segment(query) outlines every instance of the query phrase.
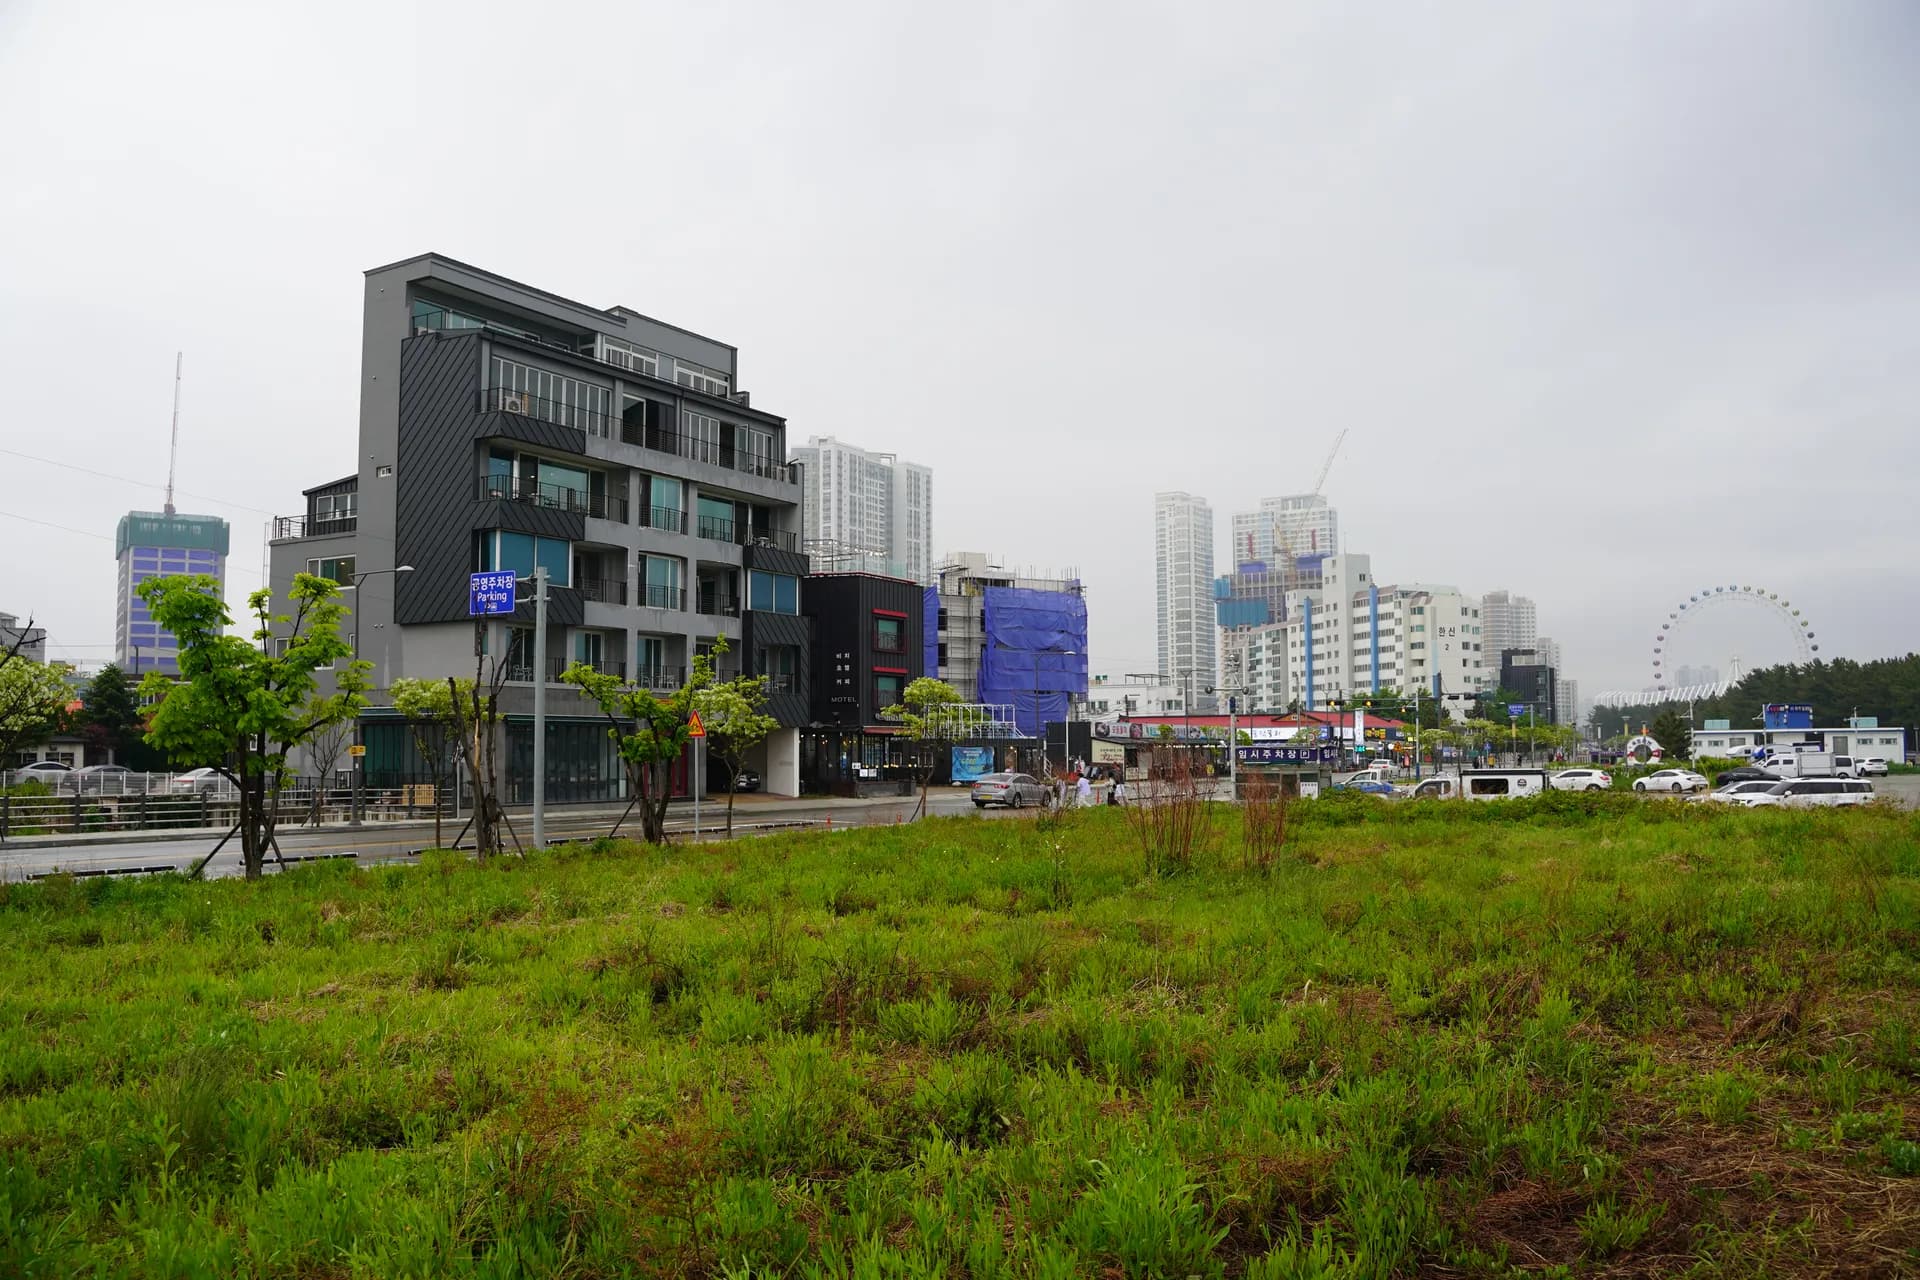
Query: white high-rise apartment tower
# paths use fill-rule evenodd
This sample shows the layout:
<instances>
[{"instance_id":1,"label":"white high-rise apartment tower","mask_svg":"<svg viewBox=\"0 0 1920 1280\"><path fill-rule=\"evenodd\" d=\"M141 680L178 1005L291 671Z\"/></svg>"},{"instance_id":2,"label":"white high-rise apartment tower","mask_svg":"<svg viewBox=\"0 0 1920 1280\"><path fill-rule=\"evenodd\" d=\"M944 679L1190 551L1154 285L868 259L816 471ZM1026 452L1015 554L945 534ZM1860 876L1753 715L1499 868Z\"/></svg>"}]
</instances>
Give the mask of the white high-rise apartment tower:
<instances>
[{"instance_id":1,"label":"white high-rise apartment tower","mask_svg":"<svg viewBox=\"0 0 1920 1280\"><path fill-rule=\"evenodd\" d=\"M1508 649L1535 648L1538 639L1535 603L1531 599L1503 590L1485 593L1481 602L1481 610L1485 652L1490 666L1497 671L1502 653Z\"/></svg>"},{"instance_id":2,"label":"white high-rise apartment tower","mask_svg":"<svg viewBox=\"0 0 1920 1280\"><path fill-rule=\"evenodd\" d=\"M792 460L804 464L803 548L817 572L871 572L927 584L932 581L932 472L927 466L900 461L893 454L870 452L830 437L812 437L806 446L791 449Z\"/></svg>"},{"instance_id":3,"label":"white high-rise apartment tower","mask_svg":"<svg viewBox=\"0 0 1920 1280\"><path fill-rule=\"evenodd\" d=\"M1207 691L1217 683L1216 630L1212 591L1214 573L1213 514L1207 501L1182 491L1155 494L1156 620L1157 653L1160 673L1189 684L1195 712L1210 710L1215 702Z\"/></svg>"}]
</instances>

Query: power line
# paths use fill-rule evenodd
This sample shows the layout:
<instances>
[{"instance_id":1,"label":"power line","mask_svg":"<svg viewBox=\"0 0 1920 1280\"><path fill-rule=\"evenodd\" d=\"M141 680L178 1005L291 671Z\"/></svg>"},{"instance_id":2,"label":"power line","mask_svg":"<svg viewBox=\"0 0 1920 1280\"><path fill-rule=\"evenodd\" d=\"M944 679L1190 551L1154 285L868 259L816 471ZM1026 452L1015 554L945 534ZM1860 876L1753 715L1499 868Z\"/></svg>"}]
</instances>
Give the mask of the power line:
<instances>
[{"instance_id":1,"label":"power line","mask_svg":"<svg viewBox=\"0 0 1920 1280\"><path fill-rule=\"evenodd\" d=\"M153 481L123 476L8 448L0 448L0 453L65 469L96 477L129 484L144 488L150 488ZM216 505L252 512L270 517L277 513L245 504L180 489L180 495Z\"/></svg>"}]
</instances>

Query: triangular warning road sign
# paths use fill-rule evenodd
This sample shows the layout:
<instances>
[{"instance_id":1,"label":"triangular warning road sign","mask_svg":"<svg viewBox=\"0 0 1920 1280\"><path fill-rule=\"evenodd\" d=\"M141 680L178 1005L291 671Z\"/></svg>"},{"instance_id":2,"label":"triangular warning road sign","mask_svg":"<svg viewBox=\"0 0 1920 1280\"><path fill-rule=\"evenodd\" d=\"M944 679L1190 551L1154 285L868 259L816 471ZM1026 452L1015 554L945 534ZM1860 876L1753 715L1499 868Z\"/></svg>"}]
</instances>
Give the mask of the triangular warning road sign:
<instances>
[{"instance_id":1,"label":"triangular warning road sign","mask_svg":"<svg viewBox=\"0 0 1920 1280\"><path fill-rule=\"evenodd\" d=\"M702 721L697 711L691 711L689 725L689 736L693 738L703 738L707 735Z\"/></svg>"}]
</instances>

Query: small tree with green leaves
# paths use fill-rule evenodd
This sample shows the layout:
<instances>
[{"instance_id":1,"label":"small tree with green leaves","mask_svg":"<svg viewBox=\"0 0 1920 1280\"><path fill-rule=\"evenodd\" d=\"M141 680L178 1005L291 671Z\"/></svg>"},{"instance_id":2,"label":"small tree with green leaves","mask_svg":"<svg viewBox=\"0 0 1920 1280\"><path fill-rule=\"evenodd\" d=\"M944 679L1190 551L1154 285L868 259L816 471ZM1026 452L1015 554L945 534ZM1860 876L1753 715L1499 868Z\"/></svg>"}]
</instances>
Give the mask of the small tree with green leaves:
<instances>
[{"instance_id":1,"label":"small tree with green leaves","mask_svg":"<svg viewBox=\"0 0 1920 1280\"><path fill-rule=\"evenodd\" d=\"M609 734L626 767L640 818L643 838L654 845L666 843L666 814L671 795L671 768L685 753L690 742L691 717L701 693L714 684L714 661L727 647L718 642L711 653L695 655L687 682L678 690L662 698L650 689L625 685L619 677L595 670L591 665L576 662L563 673L562 680L577 687L600 707L609 725Z\"/></svg>"},{"instance_id":2,"label":"small tree with green leaves","mask_svg":"<svg viewBox=\"0 0 1920 1280\"><path fill-rule=\"evenodd\" d=\"M178 639L180 677L149 673L141 692L157 702L145 738L177 765L214 767L234 783L239 795L238 832L245 876L258 879L273 841L279 798L290 753L333 724L354 718L363 704L369 663L348 661L336 671L336 692L321 696L315 673L351 657L352 649L339 633L345 609L333 580L297 573L288 594L289 613L274 613L269 590L252 592L247 605L255 625L251 641L225 633L232 623L217 579L203 574L154 578L137 588L156 622ZM203 858L190 873L197 876L206 864Z\"/></svg>"},{"instance_id":3,"label":"small tree with green leaves","mask_svg":"<svg viewBox=\"0 0 1920 1280\"><path fill-rule=\"evenodd\" d=\"M500 696L510 669L508 664L493 658L490 675L487 657L476 654L476 675L471 681L449 675L443 682L450 710L453 738L458 751L467 763L473 801L471 818L477 859L485 862L503 850L500 833L507 820L499 797L497 753Z\"/></svg>"},{"instance_id":4,"label":"small tree with green leaves","mask_svg":"<svg viewBox=\"0 0 1920 1280\"><path fill-rule=\"evenodd\" d=\"M14 654L0 666L0 761L9 765L19 751L39 744L64 728L69 718L69 706L74 700L74 691L61 667L28 659Z\"/></svg>"},{"instance_id":5,"label":"small tree with green leaves","mask_svg":"<svg viewBox=\"0 0 1920 1280\"><path fill-rule=\"evenodd\" d=\"M473 680L459 678L445 680L420 677L400 677L391 683L389 691L395 709L407 719L416 753L433 780L434 796L435 847L442 845L442 797L448 787L460 751L456 723L456 706L471 703Z\"/></svg>"},{"instance_id":6,"label":"small tree with green leaves","mask_svg":"<svg viewBox=\"0 0 1920 1280\"><path fill-rule=\"evenodd\" d=\"M764 712L768 702L765 676L739 676L731 681L715 683L700 691L695 700L707 738L708 755L721 761L727 775L727 835L731 837L737 781L748 753L763 742L780 722Z\"/></svg>"},{"instance_id":7,"label":"small tree with green leaves","mask_svg":"<svg viewBox=\"0 0 1920 1280\"><path fill-rule=\"evenodd\" d=\"M901 702L880 711L882 718L898 721L902 727L902 739L913 746L913 768L919 783L919 802L913 817L918 818L927 814L930 779L935 767L935 751L938 744L951 742L969 733L960 711L961 697L951 685L934 677L921 676L910 682L902 692Z\"/></svg>"}]
</instances>

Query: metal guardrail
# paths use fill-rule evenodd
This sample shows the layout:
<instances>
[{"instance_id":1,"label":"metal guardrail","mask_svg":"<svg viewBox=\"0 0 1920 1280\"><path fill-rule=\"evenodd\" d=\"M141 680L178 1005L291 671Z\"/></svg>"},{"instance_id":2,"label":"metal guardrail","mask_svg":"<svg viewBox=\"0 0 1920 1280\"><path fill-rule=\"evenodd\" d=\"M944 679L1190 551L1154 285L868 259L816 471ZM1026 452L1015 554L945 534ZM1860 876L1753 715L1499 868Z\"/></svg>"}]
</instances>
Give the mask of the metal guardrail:
<instances>
[{"instance_id":1,"label":"metal guardrail","mask_svg":"<svg viewBox=\"0 0 1920 1280\"><path fill-rule=\"evenodd\" d=\"M39 835L71 835L140 830L183 830L226 827L238 820L239 796L232 783L221 777L215 785L170 791L160 784L178 779L176 774L133 774L126 777L156 780L152 790L42 792L37 788L10 786L0 793L0 840ZM313 821L344 821L351 815L353 788L342 783L321 788L315 779L301 779L280 790L278 798L279 826L285 831ZM362 792L363 811L373 820L431 817L436 807L450 815L457 801L451 787L440 793L432 784L402 782L367 785Z\"/></svg>"}]
</instances>

